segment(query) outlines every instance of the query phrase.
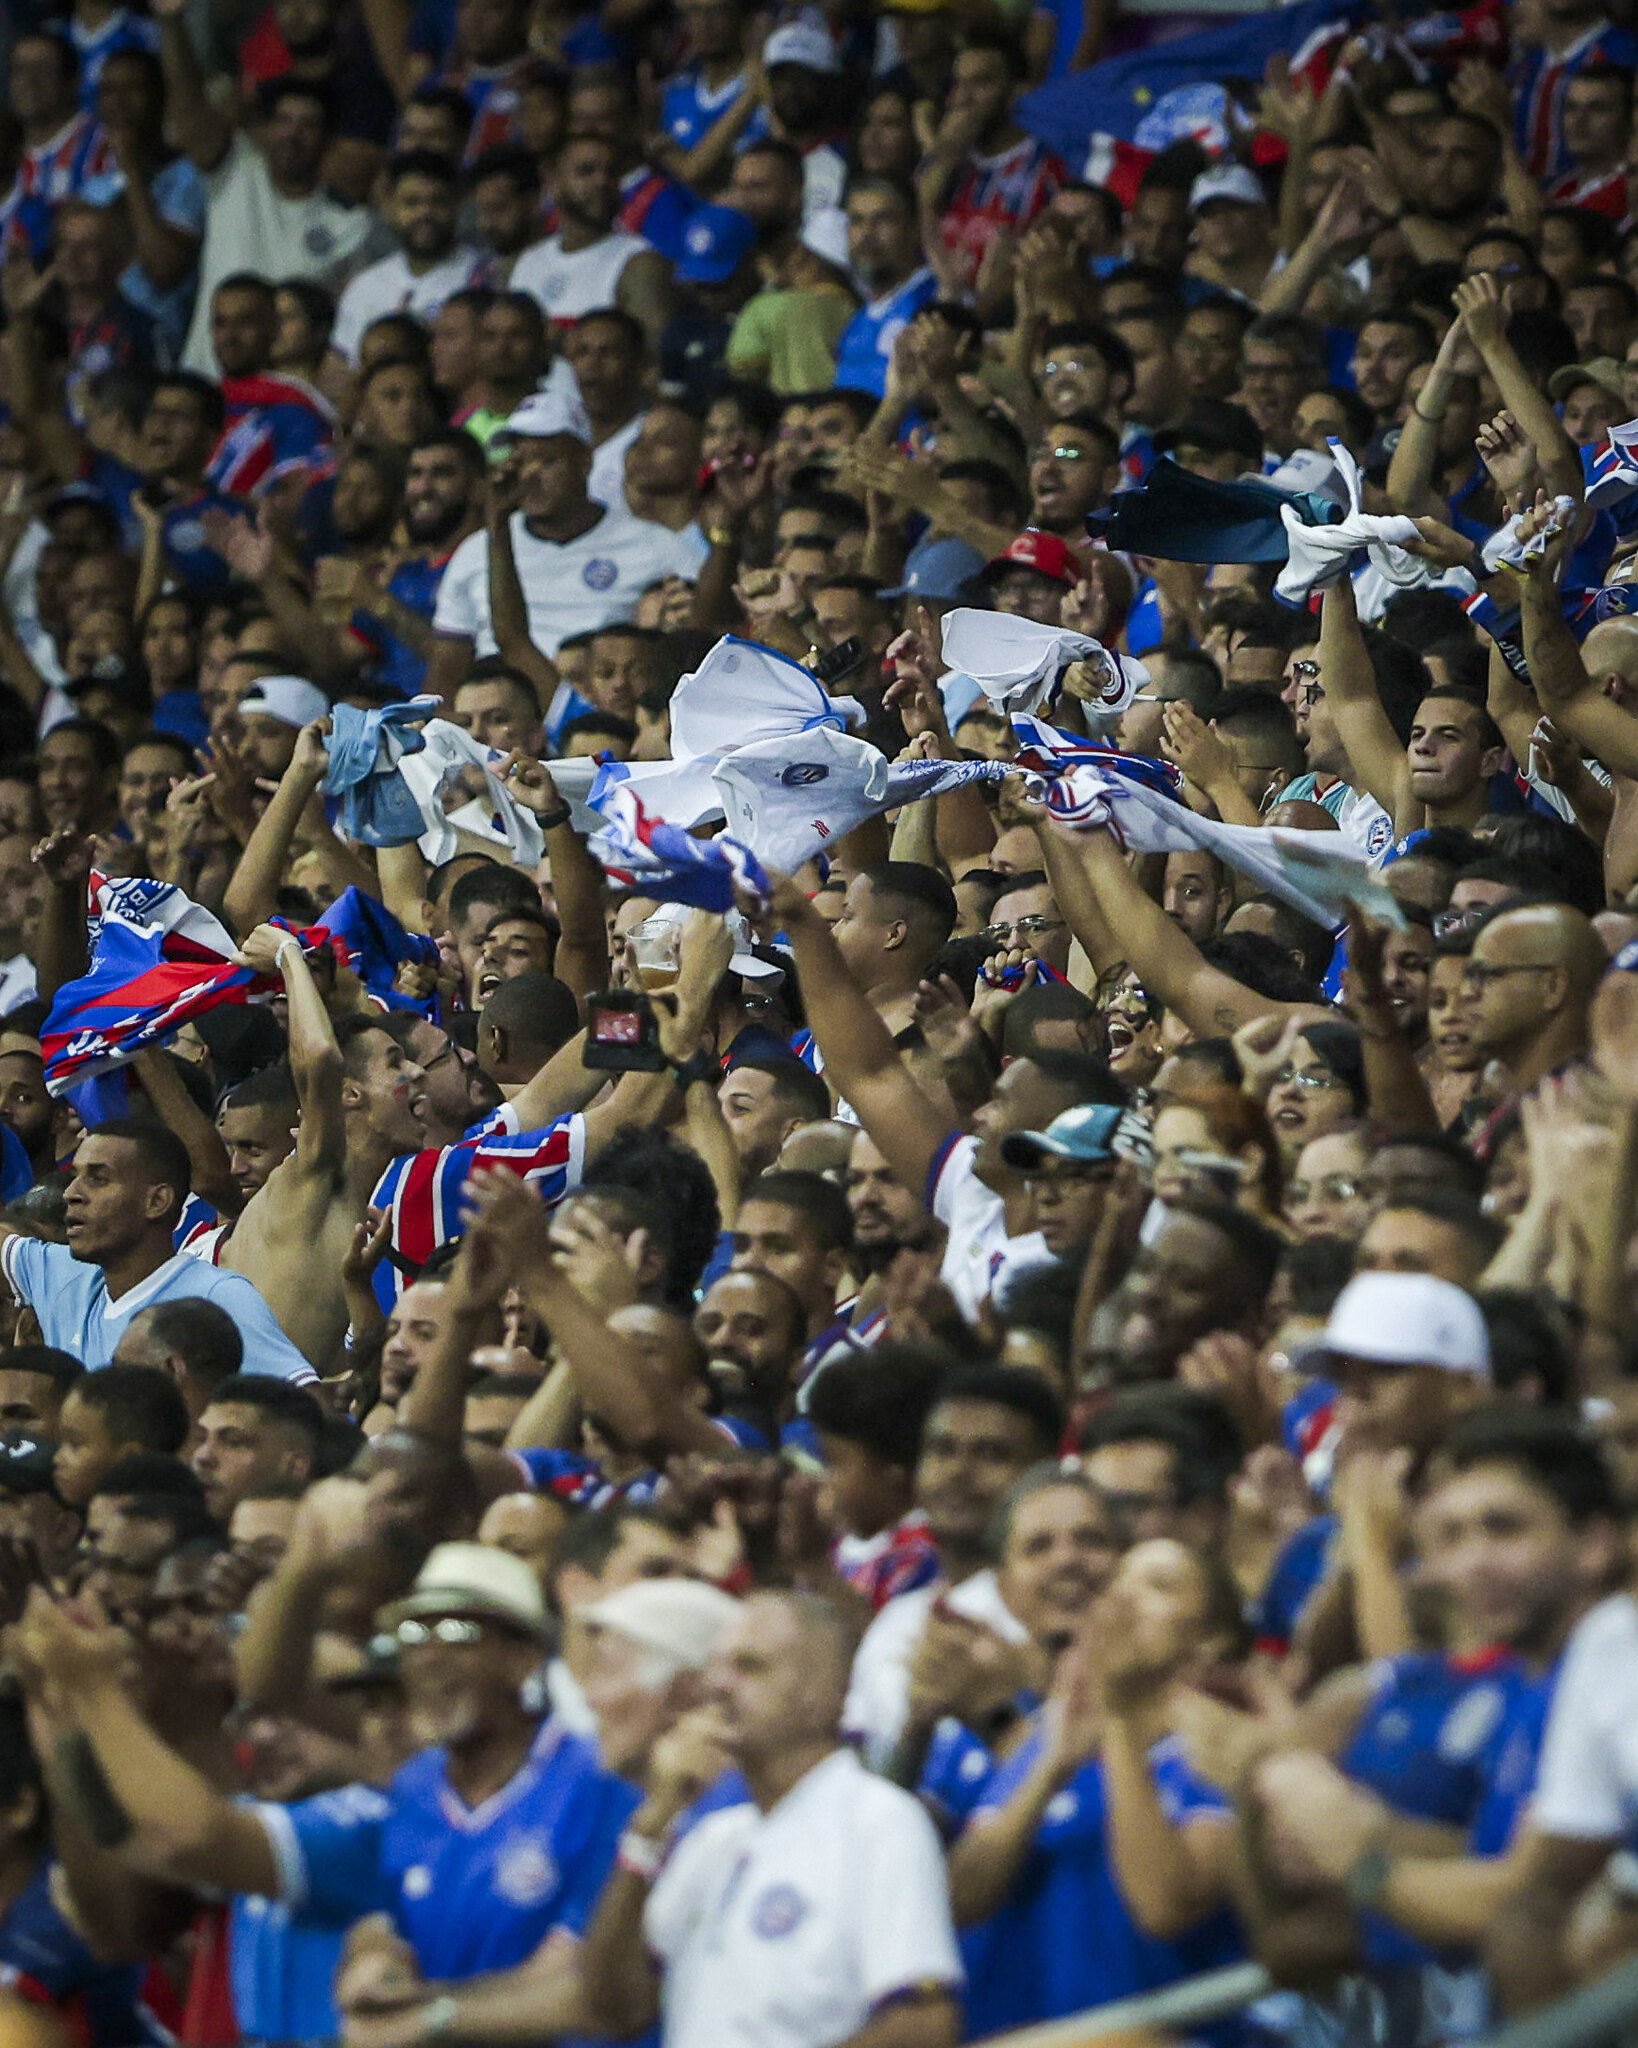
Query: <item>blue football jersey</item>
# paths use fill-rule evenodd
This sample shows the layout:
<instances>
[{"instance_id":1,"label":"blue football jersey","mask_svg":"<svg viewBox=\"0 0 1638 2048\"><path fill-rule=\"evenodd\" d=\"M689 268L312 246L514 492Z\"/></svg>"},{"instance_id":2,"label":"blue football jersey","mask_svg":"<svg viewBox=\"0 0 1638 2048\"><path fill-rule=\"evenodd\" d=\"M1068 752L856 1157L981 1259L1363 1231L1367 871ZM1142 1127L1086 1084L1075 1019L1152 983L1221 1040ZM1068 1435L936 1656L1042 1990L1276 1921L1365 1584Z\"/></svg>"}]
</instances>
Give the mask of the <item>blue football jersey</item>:
<instances>
[{"instance_id":1,"label":"blue football jersey","mask_svg":"<svg viewBox=\"0 0 1638 2048\"><path fill-rule=\"evenodd\" d=\"M1106 1834L1107 1813L1101 1760L1087 1763L1051 1801L1019 1877L1005 1903L991 1918L963 1931L968 2038L1041 2021L1166 1985L1244 1957L1246 1947L1237 1922L1226 1908L1213 1913L1182 1938L1165 1942L1147 1934L1134 1921L1115 1877ZM1199 1813L1228 1811L1222 1797L1190 1773L1175 1738L1151 1750L1151 1766L1163 1806L1174 1822ZM975 1817L1006 1804L1035 1765L1041 1744L1038 1727L994 1772L974 1810ZM1203 2030L1199 2039L1234 2039L1236 2022Z\"/></svg>"},{"instance_id":2,"label":"blue football jersey","mask_svg":"<svg viewBox=\"0 0 1638 2048\"><path fill-rule=\"evenodd\" d=\"M608 1876L621 1829L641 1799L638 1791L604 1769L592 1744L570 1734L555 1718L544 1725L529 1758L510 1783L476 1810L467 1808L448 1784L444 1751L424 1751L401 1769L384 1794L356 1785L286 1807L260 1807L284 1869L285 1903L306 1919L355 1918L374 1910L389 1913L429 1979L462 1979L519 1965L558 1927L582 1934Z\"/></svg>"}]
</instances>

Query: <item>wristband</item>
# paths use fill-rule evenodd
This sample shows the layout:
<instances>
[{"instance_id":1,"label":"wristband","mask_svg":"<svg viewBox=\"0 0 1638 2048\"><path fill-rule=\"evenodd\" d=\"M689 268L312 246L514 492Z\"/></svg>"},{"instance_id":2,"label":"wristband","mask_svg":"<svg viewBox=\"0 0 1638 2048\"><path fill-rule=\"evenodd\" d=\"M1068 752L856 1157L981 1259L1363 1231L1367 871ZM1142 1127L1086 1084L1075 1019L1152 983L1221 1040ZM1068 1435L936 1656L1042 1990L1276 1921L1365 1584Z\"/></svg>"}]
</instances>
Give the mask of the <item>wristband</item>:
<instances>
[{"instance_id":1,"label":"wristband","mask_svg":"<svg viewBox=\"0 0 1638 2048\"><path fill-rule=\"evenodd\" d=\"M719 1067L715 1055L699 1049L686 1060L671 1062L676 1085L684 1092L698 1082L713 1081L719 1079Z\"/></svg>"},{"instance_id":2,"label":"wristband","mask_svg":"<svg viewBox=\"0 0 1638 2048\"><path fill-rule=\"evenodd\" d=\"M1422 408L1419 403L1413 401L1412 410L1419 419L1428 424L1441 424L1445 416L1443 412L1436 414L1429 413Z\"/></svg>"},{"instance_id":3,"label":"wristband","mask_svg":"<svg viewBox=\"0 0 1638 2048\"><path fill-rule=\"evenodd\" d=\"M1391 1877L1395 1859L1385 1847L1378 1845L1365 1851L1349 1872L1344 1887L1349 1902L1357 1909L1371 1908L1380 1900Z\"/></svg>"},{"instance_id":4,"label":"wristband","mask_svg":"<svg viewBox=\"0 0 1638 2048\"><path fill-rule=\"evenodd\" d=\"M282 975L282 960L287 950L293 950L300 954L303 950L298 940L293 937L285 937L278 946L275 953L275 965L279 966Z\"/></svg>"},{"instance_id":5,"label":"wristband","mask_svg":"<svg viewBox=\"0 0 1638 2048\"><path fill-rule=\"evenodd\" d=\"M653 1882L664 1863L667 1851L666 1844L628 1829L619 1839L615 1866L649 1883Z\"/></svg>"},{"instance_id":6,"label":"wristband","mask_svg":"<svg viewBox=\"0 0 1638 2048\"><path fill-rule=\"evenodd\" d=\"M453 2032L458 2016L458 2004L455 1997L446 1993L433 2000L420 2011L419 2019L423 2038L445 2038Z\"/></svg>"},{"instance_id":7,"label":"wristband","mask_svg":"<svg viewBox=\"0 0 1638 2048\"><path fill-rule=\"evenodd\" d=\"M572 813L570 806L566 804L560 804L556 809L539 815L536 821L543 832L554 830L571 821Z\"/></svg>"},{"instance_id":8,"label":"wristband","mask_svg":"<svg viewBox=\"0 0 1638 2048\"><path fill-rule=\"evenodd\" d=\"M737 545L737 535L732 529L721 527L708 528L705 536L711 548L727 548Z\"/></svg>"}]
</instances>

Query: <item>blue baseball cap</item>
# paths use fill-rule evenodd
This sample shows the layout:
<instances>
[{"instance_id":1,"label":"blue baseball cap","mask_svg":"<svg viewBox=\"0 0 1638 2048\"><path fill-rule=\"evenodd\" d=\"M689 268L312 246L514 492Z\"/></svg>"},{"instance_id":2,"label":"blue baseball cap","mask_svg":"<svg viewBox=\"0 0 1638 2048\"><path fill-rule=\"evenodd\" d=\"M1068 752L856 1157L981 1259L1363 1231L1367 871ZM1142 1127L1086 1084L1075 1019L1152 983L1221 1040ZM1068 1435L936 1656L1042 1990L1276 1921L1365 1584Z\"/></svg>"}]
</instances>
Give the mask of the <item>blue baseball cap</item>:
<instances>
[{"instance_id":1,"label":"blue baseball cap","mask_svg":"<svg viewBox=\"0 0 1638 2048\"><path fill-rule=\"evenodd\" d=\"M899 586L877 592L882 599L896 599L913 596L944 602L953 602L961 596L964 586L984 568L986 557L969 543L954 538L919 543L906 559L903 582Z\"/></svg>"},{"instance_id":2,"label":"blue baseball cap","mask_svg":"<svg viewBox=\"0 0 1638 2048\"><path fill-rule=\"evenodd\" d=\"M748 216L729 206L707 203L698 207L689 218L682 239L682 249L675 265L675 277L684 283L719 284L730 279L754 246L756 230Z\"/></svg>"},{"instance_id":3,"label":"blue baseball cap","mask_svg":"<svg viewBox=\"0 0 1638 2048\"><path fill-rule=\"evenodd\" d=\"M1027 1172L1037 1170L1048 1157L1086 1163L1112 1162L1117 1156L1113 1141L1125 1113L1120 1106L1109 1104L1080 1105L1057 1116L1044 1132L1015 1132L1003 1138L1000 1149L1004 1163Z\"/></svg>"}]
</instances>

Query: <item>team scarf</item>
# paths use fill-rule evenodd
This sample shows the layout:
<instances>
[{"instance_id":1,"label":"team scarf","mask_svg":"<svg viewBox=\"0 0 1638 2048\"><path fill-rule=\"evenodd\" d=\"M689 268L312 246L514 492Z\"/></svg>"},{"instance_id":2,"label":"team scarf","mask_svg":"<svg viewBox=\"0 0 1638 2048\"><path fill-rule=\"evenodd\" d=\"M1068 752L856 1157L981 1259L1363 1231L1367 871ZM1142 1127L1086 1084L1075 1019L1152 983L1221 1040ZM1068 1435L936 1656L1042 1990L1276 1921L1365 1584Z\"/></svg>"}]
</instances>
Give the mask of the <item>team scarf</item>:
<instances>
[{"instance_id":1,"label":"team scarf","mask_svg":"<svg viewBox=\"0 0 1638 2048\"><path fill-rule=\"evenodd\" d=\"M178 888L146 878L109 878L95 873L90 878L88 931L91 960L86 974L58 989L41 1035L47 1087L55 1095L129 1063L141 1051L167 1043L186 1023L222 1005L241 1004L273 994L276 984L244 964L230 935L217 919Z\"/></svg>"},{"instance_id":2,"label":"team scarf","mask_svg":"<svg viewBox=\"0 0 1638 2048\"><path fill-rule=\"evenodd\" d=\"M186 1023L219 1007L268 1000L281 992L281 982L246 965L226 927L178 887L146 878L110 878L93 872L88 891L89 966L85 975L59 988L41 1035L47 1087L56 1096L71 1094L83 1120L101 1121L129 1106L120 1070L144 1050L169 1043ZM382 904L351 886L315 927L299 928L278 917L270 921L296 939L307 953L325 949L358 974L367 991L388 1007L424 1008L391 987L400 961L437 959L434 942L407 934Z\"/></svg>"},{"instance_id":3,"label":"team scarf","mask_svg":"<svg viewBox=\"0 0 1638 2048\"><path fill-rule=\"evenodd\" d=\"M1638 419L1614 426L1605 438L1592 447L1581 451L1586 487L1583 500L1591 508L1605 508L1638 494Z\"/></svg>"},{"instance_id":4,"label":"team scarf","mask_svg":"<svg viewBox=\"0 0 1638 2048\"><path fill-rule=\"evenodd\" d=\"M1339 834L1228 824L1196 814L1181 798L1182 778L1174 766L1060 734L1035 719L1014 719L1015 733L1027 743L1013 765L1032 773L1053 817L1075 830L1107 829L1123 848L1146 854L1202 849L1252 879L1259 889L1282 900L1327 929L1336 930L1357 907L1396 930L1404 927L1403 915L1388 889L1370 869L1367 855L1348 846Z\"/></svg>"},{"instance_id":5,"label":"team scarf","mask_svg":"<svg viewBox=\"0 0 1638 2048\"><path fill-rule=\"evenodd\" d=\"M727 834L697 840L684 828L651 814L633 784L617 782L608 789L600 808L601 823L587 844L613 886L658 902L669 902L724 914L734 908L738 891L754 902L757 917L766 909L771 889L765 868L745 844Z\"/></svg>"},{"instance_id":6,"label":"team scarf","mask_svg":"<svg viewBox=\"0 0 1638 2048\"><path fill-rule=\"evenodd\" d=\"M406 963L438 964L437 943L424 934L410 934L381 902L352 884L323 913L321 924L310 934L297 934L305 940L325 935L340 959L357 973L366 991L392 1009L407 1009L429 1016L434 1003L401 993L394 986L399 967Z\"/></svg>"}]
</instances>

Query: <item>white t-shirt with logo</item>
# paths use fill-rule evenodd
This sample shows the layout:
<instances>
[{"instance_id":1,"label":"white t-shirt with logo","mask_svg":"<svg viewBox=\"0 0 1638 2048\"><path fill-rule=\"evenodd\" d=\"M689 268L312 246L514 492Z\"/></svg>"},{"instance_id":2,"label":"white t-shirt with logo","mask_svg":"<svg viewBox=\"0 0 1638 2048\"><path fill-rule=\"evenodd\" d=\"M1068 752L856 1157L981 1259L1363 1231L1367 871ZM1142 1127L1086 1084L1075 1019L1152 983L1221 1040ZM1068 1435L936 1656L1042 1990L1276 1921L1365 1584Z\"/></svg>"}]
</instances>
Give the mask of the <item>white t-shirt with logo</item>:
<instances>
[{"instance_id":1,"label":"white t-shirt with logo","mask_svg":"<svg viewBox=\"0 0 1638 2048\"><path fill-rule=\"evenodd\" d=\"M665 2048L818 2048L854 2037L892 1996L933 1985L958 1990L962 1981L942 1851L931 1820L914 1796L870 1773L851 1752L840 1748L810 1770L766 1815L749 1803L709 1814L682 1839L655 1884L644 1911L643 1935L663 1967L662 2004Z\"/></svg>"},{"instance_id":2,"label":"white t-shirt with logo","mask_svg":"<svg viewBox=\"0 0 1638 2048\"><path fill-rule=\"evenodd\" d=\"M333 287L341 283L370 230L374 218L367 207L347 205L321 189L301 199L286 198L276 191L263 153L243 133L236 134L220 162L204 176L206 212L195 309L183 357L184 367L213 378L219 375L210 334L210 302L215 287L230 274L246 270L276 281L295 278L314 280Z\"/></svg>"},{"instance_id":3,"label":"white t-shirt with logo","mask_svg":"<svg viewBox=\"0 0 1638 2048\"><path fill-rule=\"evenodd\" d=\"M473 283L488 261L479 250L458 246L439 264L417 276L401 251L389 255L354 276L340 297L330 343L349 363L356 365L361 336L374 321L396 313L409 313L431 322L447 300Z\"/></svg>"},{"instance_id":4,"label":"white t-shirt with logo","mask_svg":"<svg viewBox=\"0 0 1638 2048\"><path fill-rule=\"evenodd\" d=\"M627 264L637 253L649 251L651 245L639 236L618 229L573 252L563 249L561 235L553 235L525 250L514 262L509 288L534 297L552 322L566 324L616 303L619 281Z\"/></svg>"},{"instance_id":5,"label":"white t-shirt with logo","mask_svg":"<svg viewBox=\"0 0 1638 2048\"><path fill-rule=\"evenodd\" d=\"M540 540L530 533L521 511L511 518L511 537L528 614L531 640L550 657L569 636L633 618L642 592L673 573L692 582L698 558L683 536L653 522L636 519L621 506L607 508L595 526L564 545ZM479 532L462 543L451 558L439 588L433 623L436 632L473 639L478 658L498 651L490 623L487 533Z\"/></svg>"}]
</instances>

